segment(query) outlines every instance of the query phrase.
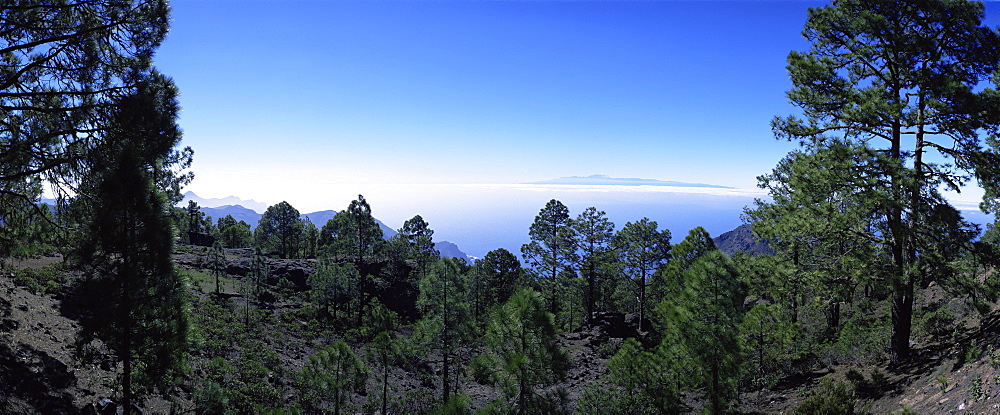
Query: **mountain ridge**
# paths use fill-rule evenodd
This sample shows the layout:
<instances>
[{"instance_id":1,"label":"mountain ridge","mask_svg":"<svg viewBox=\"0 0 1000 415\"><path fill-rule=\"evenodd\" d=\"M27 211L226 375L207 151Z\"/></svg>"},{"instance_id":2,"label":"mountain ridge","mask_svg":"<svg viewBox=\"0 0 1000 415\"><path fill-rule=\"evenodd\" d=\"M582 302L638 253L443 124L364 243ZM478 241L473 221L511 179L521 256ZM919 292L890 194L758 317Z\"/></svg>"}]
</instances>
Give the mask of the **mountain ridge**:
<instances>
[{"instance_id":1,"label":"mountain ridge","mask_svg":"<svg viewBox=\"0 0 1000 415\"><path fill-rule=\"evenodd\" d=\"M239 206L262 214L269 206L265 203L256 201L252 199L246 200L232 195L222 198L203 198L199 196L192 191L186 191L183 195L182 203L181 207L186 206L189 201L195 201L200 207L209 207L214 208L226 206Z\"/></svg>"},{"instance_id":2,"label":"mountain ridge","mask_svg":"<svg viewBox=\"0 0 1000 415\"><path fill-rule=\"evenodd\" d=\"M713 239L718 249L727 255L732 256L738 252L746 252L752 255L772 255L776 252L770 247L767 241L760 238L753 232L749 224L743 224L732 230L721 234Z\"/></svg>"},{"instance_id":3,"label":"mountain ridge","mask_svg":"<svg viewBox=\"0 0 1000 415\"><path fill-rule=\"evenodd\" d=\"M230 215L238 221L244 221L254 230L263 214L237 204L235 205L225 205L217 207L200 207L201 211L215 223L221 218ZM476 258L465 253L454 243L443 240L435 242L435 249L439 250L441 256L446 257L461 258L473 263ZM332 210L325 210L315 212L300 214L300 218L307 218L318 228L322 228L338 211ZM383 239L388 239L396 235L396 231L379 220L375 219L383 234Z\"/></svg>"}]
</instances>

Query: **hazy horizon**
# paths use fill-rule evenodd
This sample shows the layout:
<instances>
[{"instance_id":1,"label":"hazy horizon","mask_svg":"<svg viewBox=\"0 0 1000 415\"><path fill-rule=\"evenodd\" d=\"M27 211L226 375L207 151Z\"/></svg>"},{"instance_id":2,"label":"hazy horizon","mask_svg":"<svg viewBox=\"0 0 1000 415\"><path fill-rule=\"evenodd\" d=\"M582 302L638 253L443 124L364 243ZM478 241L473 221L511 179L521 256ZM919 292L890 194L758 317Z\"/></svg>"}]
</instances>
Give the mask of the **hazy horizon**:
<instances>
[{"instance_id":1,"label":"hazy horizon","mask_svg":"<svg viewBox=\"0 0 1000 415\"><path fill-rule=\"evenodd\" d=\"M702 226L714 237L742 225L741 215L745 206L752 205L754 198L768 198L761 189L737 189L694 187L630 186L535 185L527 184L489 185L452 184L446 185L370 185L363 194L371 206L373 215L392 229L399 229L404 221L420 214L435 232L433 240L454 242L467 254L480 258L495 248L504 248L520 256L520 245L528 242L528 230L539 210L551 199L559 200L568 207L573 218L591 205L604 211L619 231L627 222L647 217L658 222L661 229L670 229L673 243L679 243L695 226ZM247 194L215 195L194 193L201 198L216 199L232 196L273 205L285 200L303 214L326 210L344 210L357 195L332 195L328 198L314 198L262 201ZM952 194L948 197L969 221L983 225L989 218L977 209L976 193ZM459 199L437 200L432 196L441 193L462 195Z\"/></svg>"},{"instance_id":2,"label":"hazy horizon","mask_svg":"<svg viewBox=\"0 0 1000 415\"><path fill-rule=\"evenodd\" d=\"M181 93L183 144L193 147L195 180L186 188L203 197L241 196L272 204L286 200L302 212L343 208L360 193L368 197L375 215L392 228L418 213L429 222L437 238L454 242L478 257L491 245L490 236L459 236L464 230L509 227L498 245L511 249L516 232L525 237L532 218L549 199L561 199L575 215L590 205L607 212L617 226L648 216L673 232L675 241L699 224L715 235L738 226L742 209L760 194L755 177L769 172L797 144L773 139L771 118L798 113L784 94L792 86L785 67L788 52L810 47L801 34L809 8L827 4L821 1L734 1L568 2L440 1L390 2L341 1L173 0L171 31L154 58L158 69L174 79ZM708 184L733 188L727 193L712 194L645 187L545 188L519 184L600 173L615 177ZM984 24L996 26L1000 4L988 2ZM963 193L959 207L968 211L978 202Z\"/></svg>"}]
</instances>

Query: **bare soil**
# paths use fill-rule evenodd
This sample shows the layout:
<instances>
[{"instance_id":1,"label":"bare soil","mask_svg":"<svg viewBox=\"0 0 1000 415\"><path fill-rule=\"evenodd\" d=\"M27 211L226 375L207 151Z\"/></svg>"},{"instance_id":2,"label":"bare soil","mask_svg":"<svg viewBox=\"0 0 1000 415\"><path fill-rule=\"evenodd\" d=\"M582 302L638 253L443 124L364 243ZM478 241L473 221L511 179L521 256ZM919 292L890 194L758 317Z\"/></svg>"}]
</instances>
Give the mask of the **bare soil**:
<instances>
[{"instance_id":1,"label":"bare soil","mask_svg":"<svg viewBox=\"0 0 1000 415\"><path fill-rule=\"evenodd\" d=\"M875 370L885 375L883 382L859 393L859 409L874 414L902 413L905 409L920 414L1000 414L1000 351L1000 312L995 311L986 317L968 319L964 330L952 341L915 345L914 358L904 365L891 368L885 363L876 367L837 366L783 380L775 389L742 393L736 406L738 413L789 414L815 390L824 377L846 382L847 371L854 369L869 378ZM84 360L75 343L80 324L64 311L61 295L36 295L13 283L13 274L0 272L0 413L81 413L99 405L104 398L114 398L118 367L112 361ZM567 391L572 407L588 386L605 374L609 343L621 340L601 337L600 333L585 331L560 334L560 344L569 354L571 366L566 379L557 386ZM440 389L437 378L431 375L440 374L439 359L428 355L426 366L407 370L394 367L390 372L390 395L394 400L429 401ZM267 345L276 349L288 374L298 370L314 350L331 339L303 337L278 327L262 327L269 335ZM173 410L190 411L193 407L192 393L199 373L190 374L187 384L170 397L152 396L139 406L146 413L169 413ZM497 388L477 383L465 374L460 374L458 388L470 397L472 409L482 408L501 395ZM365 394L356 394L349 399L356 409L381 394L381 373L373 368ZM17 267L40 267L61 261L60 257L45 257L13 263ZM192 287L198 298L207 299L214 286L196 287ZM299 305L278 302L271 312L276 314ZM474 355L473 349L459 353L459 361L468 362ZM285 399L289 402L296 398L293 387L287 387ZM274 381L291 386L292 378ZM100 343L83 346L100 351ZM352 345L363 353L361 345Z\"/></svg>"}]
</instances>

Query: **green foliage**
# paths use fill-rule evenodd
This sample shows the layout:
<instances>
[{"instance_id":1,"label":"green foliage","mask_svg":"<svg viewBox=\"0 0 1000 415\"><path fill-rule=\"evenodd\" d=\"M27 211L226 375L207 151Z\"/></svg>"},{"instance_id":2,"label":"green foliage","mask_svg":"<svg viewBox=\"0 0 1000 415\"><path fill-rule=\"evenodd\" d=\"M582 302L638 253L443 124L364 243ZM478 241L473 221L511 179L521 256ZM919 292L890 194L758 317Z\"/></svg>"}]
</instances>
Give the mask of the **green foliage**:
<instances>
[{"instance_id":1,"label":"green foliage","mask_svg":"<svg viewBox=\"0 0 1000 415\"><path fill-rule=\"evenodd\" d=\"M318 247L319 229L311 221L308 217L304 217L301 219L302 227L302 232L300 236L300 256L307 258L315 258L318 253Z\"/></svg>"},{"instance_id":2,"label":"green foliage","mask_svg":"<svg viewBox=\"0 0 1000 415\"><path fill-rule=\"evenodd\" d=\"M631 338L625 340L618 352L607 362L609 372L602 381L592 384L581 399L580 412L587 414L596 414L605 413L609 407L622 413L637 414L661 414L680 413L683 408L680 399L680 388L681 384L677 365L678 357L673 355L666 349L660 348L650 351L644 350L636 340Z\"/></svg>"},{"instance_id":3,"label":"green foliage","mask_svg":"<svg viewBox=\"0 0 1000 415\"><path fill-rule=\"evenodd\" d=\"M488 372L491 383L500 386L507 406L511 413L540 413L549 398L540 394L538 388L550 385L563 377L568 367L568 358L565 352L557 347L556 330L552 314L545 311L545 305L541 295L531 289L521 289L506 303L495 310L487 327L485 336L487 353L475 362L474 376L483 381Z\"/></svg>"},{"instance_id":4,"label":"green foliage","mask_svg":"<svg viewBox=\"0 0 1000 415\"><path fill-rule=\"evenodd\" d=\"M175 122L178 110L175 86L165 77L154 72L146 78L135 93L121 98L111 115L114 121L105 138L87 157L88 173L73 206L83 225L75 243L74 257L91 276L80 283L80 298L89 312L81 322L79 344L86 344L95 339L101 339L122 363L121 382L124 406L131 404L134 393L144 393L152 389L165 390L175 382L183 369L185 352L188 345L187 287L171 261L173 237L165 186L173 181L173 148L180 140L180 132Z\"/></svg>"},{"instance_id":5,"label":"green foliage","mask_svg":"<svg viewBox=\"0 0 1000 415\"><path fill-rule=\"evenodd\" d=\"M41 187L40 180L34 179L0 181L0 232L0 258L23 259L42 254L54 252L56 246L60 244L62 233L56 225L58 218L54 217L52 209L45 205L36 206L37 201L41 196ZM23 193L27 198L19 198L12 194ZM12 193L3 193L4 189Z\"/></svg>"},{"instance_id":6,"label":"green foliage","mask_svg":"<svg viewBox=\"0 0 1000 415\"><path fill-rule=\"evenodd\" d=\"M452 372L457 364L452 360L457 359L456 350L470 339L473 329L467 300L468 296L465 277L461 274L466 271L464 263L451 258L446 258L430 265L427 274L421 279L418 305L423 317L418 323L416 336L432 348L438 350L442 357L442 395L441 402L449 402L452 382L451 377L459 371Z\"/></svg>"},{"instance_id":7,"label":"green foliage","mask_svg":"<svg viewBox=\"0 0 1000 415\"><path fill-rule=\"evenodd\" d=\"M232 363L221 357L216 357L207 362L203 368L206 374L206 379L200 390L196 392L196 404L200 413L211 413L214 408L225 405L224 413L261 413L279 404L284 393L268 380L280 375L282 368L280 359L273 350L260 340L249 340L244 342L237 343L239 355Z\"/></svg>"},{"instance_id":8,"label":"green foliage","mask_svg":"<svg viewBox=\"0 0 1000 415\"><path fill-rule=\"evenodd\" d=\"M66 280L63 266L63 262L39 268L28 268L14 269L14 283L24 287L35 294L52 294L62 289Z\"/></svg>"},{"instance_id":9,"label":"green foliage","mask_svg":"<svg viewBox=\"0 0 1000 415\"><path fill-rule=\"evenodd\" d=\"M857 404L857 399L852 389L845 382L836 382L828 378L824 378L820 383L819 390L803 401L795 408L794 413L804 415L851 415L856 414L855 407Z\"/></svg>"},{"instance_id":10,"label":"green foliage","mask_svg":"<svg viewBox=\"0 0 1000 415\"><path fill-rule=\"evenodd\" d=\"M473 413L469 408L471 401L469 397L464 393L460 393L450 396L448 401L428 412L429 415L469 415Z\"/></svg>"},{"instance_id":11,"label":"green foliage","mask_svg":"<svg viewBox=\"0 0 1000 415\"><path fill-rule=\"evenodd\" d=\"M995 48L1000 32L982 26L983 3L964 1L899 2L890 0L843 0L810 11L803 35L812 43L809 51L789 53L788 68L794 86L787 97L801 109L804 117L775 118L771 126L777 138L798 141L805 151L791 156L770 176L761 177L760 186L769 190L774 203L759 202L786 212L773 216L783 223L769 236L755 225L755 232L772 242L787 242L785 250L797 267L814 261L799 261L798 254L815 253L823 255L829 283L839 280L838 272L864 269L892 291L892 333L890 340L891 360L897 364L908 357L915 285L933 280L976 296L996 296L968 275L960 260L982 255L973 242L979 233L938 192L942 186L955 190L974 177L985 190L983 209L999 207L1000 177L996 139L981 140L993 131L998 121L995 89L983 88L1000 64L1000 55ZM851 259L864 266L840 267L841 259Z\"/></svg>"},{"instance_id":12,"label":"green foliage","mask_svg":"<svg viewBox=\"0 0 1000 415\"><path fill-rule=\"evenodd\" d=\"M299 373L298 382L302 392L300 399L304 408L310 412L316 412L332 404L333 414L340 414L341 410L347 399L347 392L352 391L359 392L364 390L368 373L363 363L345 342L338 341L312 355Z\"/></svg>"},{"instance_id":13,"label":"green foliage","mask_svg":"<svg viewBox=\"0 0 1000 415\"><path fill-rule=\"evenodd\" d=\"M946 374L943 373L936 375L935 380L937 381L942 392L946 391L948 387L949 380Z\"/></svg>"},{"instance_id":14,"label":"green foliage","mask_svg":"<svg viewBox=\"0 0 1000 415\"><path fill-rule=\"evenodd\" d=\"M688 271L697 259L710 252L717 250L712 239L706 230L701 227L696 227L678 244L672 247L670 255L670 262L662 268L653 282L653 289L657 294L658 298L678 301L681 297L686 285L683 274Z\"/></svg>"},{"instance_id":15,"label":"green foliage","mask_svg":"<svg viewBox=\"0 0 1000 415\"><path fill-rule=\"evenodd\" d=\"M323 256L331 257L344 256L352 259L359 268L372 259L384 243L381 230L371 213L371 208L364 196L359 194L358 199L352 201L344 211L339 212L322 227L317 241L318 249Z\"/></svg>"},{"instance_id":16,"label":"green foliage","mask_svg":"<svg viewBox=\"0 0 1000 415\"><path fill-rule=\"evenodd\" d=\"M406 258L416 264L416 269L419 273L418 277L422 277L426 270L427 264L440 259L439 252L434 248L433 235L434 231L430 229L428 225L419 214L406 221L397 233L397 237L405 241L407 248L405 254Z\"/></svg>"},{"instance_id":17,"label":"green foliage","mask_svg":"<svg viewBox=\"0 0 1000 415\"><path fill-rule=\"evenodd\" d=\"M835 362L869 365L877 362L884 358L888 343L888 324L884 321L875 320L869 324L859 321L849 321L842 328L836 341L830 349L830 355Z\"/></svg>"},{"instance_id":18,"label":"green foliage","mask_svg":"<svg viewBox=\"0 0 1000 415\"><path fill-rule=\"evenodd\" d=\"M254 237L256 245L259 249L267 251L278 251L282 258L294 258L299 256L303 226L299 211L284 201L276 205L270 206L261 217L254 232Z\"/></svg>"},{"instance_id":19,"label":"green foliage","mask_svg":"<svg viewBox=\"0 0 1000 415\"><path fill-rule=\"evenodd\" d=\"M870 379L865 377L862 373L852 367L845 375L845 378L851 383L856 394L863 396L876 397L889 388L890 384L886 375L881 371L873 368L870 374Z\"/></svg>"},{"instance_id":20,"label":"green foliage","mask_svg":"<svg viewBox=\"0 0 1000 415\"><path fill-rule=\"evenodd\" d=\"M1000 349L995 349L993 345L989 345L987 349L988 361L989 365L994 369L1000 369ZM1000 377L997 378L1000 379Z\"/></svg>"},{"instance_id":21,"label":"green foliage","mask_svg":"<svg viewBox=\"0 0 1000 415\"><path fill-rule=\"evenodd\" d=\"M246 222L242 221L237 222L230 214L219 219L217 225L218 242L227 248L241 248L250 247L253 243L253 233L250 227Z\"/></svg>"},{"instance_id":22,"label":"green foliage","mask_svg":"<svg viewBox=\"0 0 1000 415\"><path fill-rule=\"evenodd\" d=\"M741 367L742 351L740 346L739 325L743 315L743 300L746 292L739 281L739 276L732 261L720 251L713 250L696 259L683 275L685 287L679 298L667 298L660 306L661 317L665 328L665 334L661 347L674 350L691 360L686 375L699 387L703 388L708 399L708 411L715 413L723 413L728 405L728 400L735 396L738 376Z\"/></svg>"},{"instance_id":23,"label":"green foliage","mask_svg":"<svg viewBox=\"0 0 1000 415\"><path fill-rule=\"evenodd\" d=\"M248 328L255 321L256 309L260 308L260 298L267 291L266 282L270 274L270 267L266 259L259 250L256 249L251 259L250 270L241 282L241 291L245 299L244 309L245 313L245 323Z\"/></svg>"},{"instance_id":24,"label":"green foliage","mask_svg":"<svg viewBox=\"0 0 1000 415\"><path fill-rule=\"evenodd\" d=\"M932 336L943 336L952 333L954 329L954 322L956 318L953 312L947 306L943 306L931 311L925 313L918 319L918 327L922 332Z\"/></svg>"},{"instance_id":25,"label":"green foliage","mask_svg":"<svg viewBox=\"0 0 1000 415\"><path fill-rule=\"evenodd\" d=\"M395 332L398 322L398 317L391 311L376 301L371 310L371 315L369 319L371 323L370 329L373 334L370 341L366 346L366 357L373 367L381 368L381 413L388 413L389 409L390 371L392 366L401 360L400 342L397 341Z\"/></svg>"},{"instance_id":26,"label":"green foliage","mask_svg":"<svg viewBox=\"0 0 1000 415\"><path fill-rule=\"evenodd\" d=\"M368 265L385 246L381 229L371 213L371 208L364 196L359 194L358 199L351 202L346 210L339 212L323 226L317 239L317 249L321 255L330 258L350 258L357 268L360 276L357 280L357 286L356 290L358 298L355 314L357 319L356 326L361 326L365 306L368 302L368 292L364 289L371 276L367 274Z\"/></svg>"},{"instance_id":27,"label":"green foliage","mask_svg":"<svg viewBox=\"0 0 1000 415\"><path fill-rule=\"evenodd\" d=\"M212 275L215 279L215 293L221 293L221 278L226 275L227 263L224 252L220 244L217 242L208 250L207 263L208 267Z\"/></svg>"},{"instance_id":28,"label":"green foliage","mask_svg":"<svg viewBox=\"0 0 1000 415\"><path fill-rule=\"evenodd\" d=\"M614 237L613 245L626 274L630 277L635 286L635 295L640 322L640 328L644 328L648 306L647 295L647 284L652 275L667 263L671 258L670 230L657 230L658 225L656 221L651 221L647 217L635 222L628 222ZM664 290L660 289L653 298L660 301L665 294Z\"/></svg>"},{"instance_id":29,"label":"green foliage","mask_svg":"<svg viewBox=\"0 0 1000 415\"><path fill-rule=\"evenodd\" d=\"M206 217L205 213L200 211L200 207L194 200L190 200L187 207L184 211L184 218L182 223L181 238L182 243L191 243L190 237L190 233L202 233L209 234L213 232L211 217Z\"/></svg>"},{"instance_id":30,"label":"green foliage","mask_svg":"<svg viewBox=\"0 0 1000 415\"><path fill-rule=\"evenodd\" d=\"M971 341L962 343L959 352L958 360L955 365L961 366L966 363L969 363L977 361L983 353L983 349L976 340L971 340Z\"/></svg>"},{"instance_id":31,"label":"green foliage","mask_svg":"<svg viewBox=\"0 0 1000 415\"><path fill-rule=\"evenodd\" d=\"M0 258L35 251L36 237L46 238L52 233L41 228L49 212L39 200L42 180L52 185L62 208L68 195L77 195L75 186L86 184L92 165L86 161L91 154L103 151L100 144L114 134L111 130L122 125L114 114L122 96L135 94L154 72L151 58L169 30L169 8L166 1L125 1L108 2L5 2L0 5L3 21L0 25L0 44L4 45L3 62L4 81L0 86L0 154ZM171 193L171 203L179 188L191 176L166 174L157 178L157 186ZM171 154L165 161L166 168L185 167L191 162L188 150ZM154 156L164 155L159 151L153 151Z\"/></svg>"},{"instance_id":32,"label":"green foliage","mask_svg":"<svg viewBox=\"0 0 1000 415\"><path fill-rule=\"evenodd\" d=\"M476 321L484 325L489 316L488 311L495 305L505 303L517 289L524 286L525 275L520 263L516 256L505 249L499 248L489 252L482 258L476 261L470 286L471 297L470 302L471 310Z\"/></svg>"},{"instance_id":33,"label":"green foliage","mask_svg":"<svg viewBox=\"0 0 1000 415\"><path fill-rule=\"evenodd\" d=\"M747 369L750 373L750 380L753 387L758 388L765 388L773 386L780 378L790 373L791 369L791 364L797 357L797 351L795 347L796 339L800 337L800 329L796 324L792 324L787 310L777 304L757 304L746 313L740 325L740 330Z\"/></svg>"},{"instance_id":34,"label":"green foliage","mask_svg":"<svg viewBox=\"0 0 1000 415\"><path fill-rule=\"evenodd\" d=\"M601 280L605 275L601 270L615 260L611 245L614 235L614 224L607 218L604 211L599 211L593 207L589 207L570 223L575 234L580 253L579 258L579 267L586 281L586 289L584 297L586 319L589 323L600 297L606 296L601 290L605 285Z\"/></svg>"},{"instance_id":35,"label":"green foliage","mask_svg":"<svg viewBox=\"0 0 1000 415\"><path fill-rule=\"evenodd\" d=\"M970 397L972 401L977 401L985 399L988 395L984 389L983 384L983 380L981 376L977 375L973 380L970 389Z\"/></svg>"},{"instance_id":36,"label":"green foliage","mask_svg":"<svg viewBox=\"0 0 1000 415\"><path fill-rule=\"evenodd\" d=\"M234 310L234 304L229 300L218 299L202 300L195 299L193 305L192 330L200 350L207 356L224 356L237 342L240 334L244 332L245 325Z\"/></svg>"},{"instance_id":37,"label":"green foliage","mask_svg":"<svg viewBox=\"0 0 1000 415\"><path fill-rule=\"evenodd\" d=\"M193 396L195 407L195 413L199 415L209 415L218 414L223 415L236 414L235 410L231 406L229 394L221 385L213 381L205 381L202 386L194 391Z\"/></svg>"},{"instance_id":38,"label":"green foliage","mask_svg":"<svg viewBox=\"0 0 1000 415\"><path fill-rule=\"evenodd\" d=\"M307 293L309 299L324 315L332 312L332 317L336 320L338 311L347 305L357 297L357 281L360 277L354 264L336 264L324 258L319 264L315 273L308 277L307 282L310 288Z\"/></svg>"},{"instance_id":39,"label":"green foliage","mask_svg":"<svg viewBox=\"0 0 1000 415\"><path fill-rule=\"evenodd\" d=\"M552 198L535 218L529 230L529 235L531 242L522 246L521 251L526 264L532 267L538 275L538 283L541 291L547 298L550 313L558 316L560 295L560 278L575 276L572 266L577 262L575 234L570 226L570 218L568 208L559 201Z\"/></svg>"}]
</instances>

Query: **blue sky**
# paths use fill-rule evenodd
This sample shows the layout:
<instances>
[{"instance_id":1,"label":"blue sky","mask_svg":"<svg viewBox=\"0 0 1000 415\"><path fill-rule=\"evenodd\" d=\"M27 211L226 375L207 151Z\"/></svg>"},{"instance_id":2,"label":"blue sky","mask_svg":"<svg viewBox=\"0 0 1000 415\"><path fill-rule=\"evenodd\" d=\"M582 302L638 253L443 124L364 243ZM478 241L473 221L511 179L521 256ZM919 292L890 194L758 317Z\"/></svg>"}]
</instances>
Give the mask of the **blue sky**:
<instances>
[{"instance_id":1,"label":"blue sky","mask_svg":"<svg viewBox=\"0 0 1000 415\"><path fill-rule=\"evenodd\" d=\"M768 172L794 145L772 139L769 123L774 116L795 113L783 95L790 86L784 63L788 52L809 47L800 34L808 8L826 3L809 1L353 1L173 0L173 29L156 56L157 67L174 78L181 91L185 144L195 148L195 181L187 188L203 197L239 196L272 204L286 200L304 212L343 208L359 193L370 199L375 215L394 228L416 213L426 217L439 238L483 246L470 253L481 256L495 242L488 237L468 238L470 227L525 236L532 217L549 198L567 199L574 215L590 205L608 211L620 224L647 216L674 227L675 241L694 225L705 223L714 235L738 225L740 208L754 197L756 176ZM641 196L634 190L527 188L520 183L599 173L611 176L723 185L736 190L712 195L660 189ZM679 222L671 212L690 211L690 218ZM995 2L987 11L989 23L996 25Z\"/></svg>"}]
</instances>

